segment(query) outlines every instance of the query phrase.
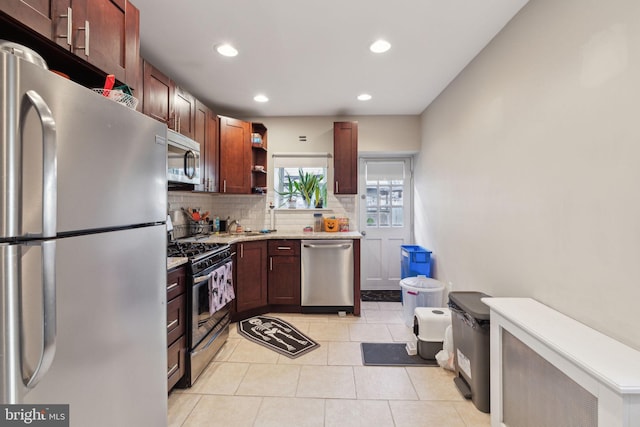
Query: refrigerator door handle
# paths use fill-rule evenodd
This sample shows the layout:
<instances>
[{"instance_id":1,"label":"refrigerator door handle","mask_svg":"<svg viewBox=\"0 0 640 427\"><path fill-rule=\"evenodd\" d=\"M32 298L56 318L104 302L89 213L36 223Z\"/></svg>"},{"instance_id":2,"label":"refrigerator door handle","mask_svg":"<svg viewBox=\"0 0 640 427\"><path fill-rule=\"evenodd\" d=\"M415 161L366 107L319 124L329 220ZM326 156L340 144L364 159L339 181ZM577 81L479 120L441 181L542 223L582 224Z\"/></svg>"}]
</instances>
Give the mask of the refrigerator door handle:
<instances>
[{"instance_id":1,"label":"refrigerator door handle","mask_svg":"<svg viewBox=\"0 0 640 427\"><path fill-rule=\"evenodd\" d=\"M48 371L55 357L56 341L56 294L55 271L55 252L56 244L55 240L43 241L41 246L42 252L43 307L43 323L42 327L43 335L42 350L38 364L33 373L25 372L25 365L24 361L21 363L22 367L23 381L27 388L31 389L36 386Z\"/></svg>"},{"instance_id":2,"label":"refrigerator door handle","mask_svg":"<svg viewBox=\"0 0 640 427\"><path fill-rule=\"evenodd\" d=\"M57 169L56 124L50 109L42 97L36 91L30 90L25 93L25 100L26 102L22 103L20 124L21 126L21 134L24 134L24 126L26 122L26 115L32 106L35 109L39 116L43 134L43 156L42 219L42 238L48 238L55 237L56 233L57 213Z\"/></svg>"},{"instance_id":3,"label":"refrigerator door handle","mask_svg":"<svg viewBox=\"0 0 640 427\"><path fill-rule=\"evenodd\" d=\"M24 128L28 111L33 107L38 114L42 128L43 157L42 218L42 237L46 239L55 237L56 233L57 214L57 169L56 124L50 109L42 97L36 91L30 90L25 93L24 101L21 106L20 119L21 134L24 135ZM47 372L52 364L55 354L56 332L56 294L55 271L55 256L56 244L55 240L46 240L41 243L42 257L42 268L43 318L42 333L43 341L40 359L33 373L25 372L26 366L22 349L20 350L23 381L27 388L34 388Z\"/></svg>"}]
</instances>

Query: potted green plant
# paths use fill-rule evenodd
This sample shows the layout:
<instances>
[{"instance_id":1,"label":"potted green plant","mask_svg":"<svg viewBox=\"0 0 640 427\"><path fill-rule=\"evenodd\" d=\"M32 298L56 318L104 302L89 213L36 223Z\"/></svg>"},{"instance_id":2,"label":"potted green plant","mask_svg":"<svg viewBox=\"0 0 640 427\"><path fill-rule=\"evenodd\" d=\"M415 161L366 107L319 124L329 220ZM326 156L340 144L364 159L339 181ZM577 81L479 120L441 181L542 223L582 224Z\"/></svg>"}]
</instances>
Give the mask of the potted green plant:
<instances>
[{"instance_id":1,"label":"potted green plant","mask_svg":"<svg viewBox=\"0 0 640 427\"><path fill-rule=\"evenodd\" d=\"M326 200L326 183L320 182L319 182L314 191L315 205L316 208L323 208L323 201Z\"/></svg>"},{"instance_id":2,"label":"potted green plant","mask_svg":"<svg viewBox=\"0 0 640 427\"><path fill-rule=\"evenodd\" d=\"M287 173L287 180L284 191L280 192L281 191L276 191L279 195L283 197L282 201L281 206L287 204L289 208L295 208L297 197L300 193L296 185L296 182L292 180L290 175Z\"/></svg>"},{"instance_id":3,"label":"potted green plant","mask_svg":"<svg viewBox=\"0 0 640 427\"><path fill-rule=\"evenodd\" d=\"M295 181L294 185L298 191L298 192L304 199L305 207L312 207L312 199L316 191L316 189L320 184L323 177L322 175L316 175L309 172L305 172L301 169L299 169L299 181Z\"/></svg>"}]
</instances>

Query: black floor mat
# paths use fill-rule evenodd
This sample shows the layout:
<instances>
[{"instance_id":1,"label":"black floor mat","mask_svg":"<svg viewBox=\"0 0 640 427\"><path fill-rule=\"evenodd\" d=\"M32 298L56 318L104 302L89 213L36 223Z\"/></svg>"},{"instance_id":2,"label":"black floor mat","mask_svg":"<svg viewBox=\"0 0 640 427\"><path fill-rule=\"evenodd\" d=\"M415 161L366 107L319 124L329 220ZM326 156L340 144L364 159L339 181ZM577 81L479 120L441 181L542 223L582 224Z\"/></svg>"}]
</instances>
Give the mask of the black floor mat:
<instances>
[{"instance_id":1,"label":"black floor mat","mask_svg":"<svg viewBox=\"0 0 640 427\"><path fill-rule=\"evenodd\" d=\"M438 366L437 360L426 360L417 355L409 355L406 350L406 343L361 343L363 363L366 366Z\"/></svg>"},{"instance_id":2,"label":"black floor mat","mask_svg":"<svg viewBox=\"0 0 640 427\"><path fill-rule=\"evenodd\" d=\"M370 302L401 302L401 292L394 290L361 290L361 301Z\"/></svg>"},{"instance_id":3,"label":"black floor mat","mask_svg":"<svg viewBox=\"0 0 640 427\"><path fill-rule=\"evenodd\" d=\"M277 318L265 316L255 316L255 317L238 322L238 331L240 335L245 337L250 340L286 356L290 358L296 358L319 347L319 344L302 333L293 326L286 322Z\"/></svg>"}]
</instances>

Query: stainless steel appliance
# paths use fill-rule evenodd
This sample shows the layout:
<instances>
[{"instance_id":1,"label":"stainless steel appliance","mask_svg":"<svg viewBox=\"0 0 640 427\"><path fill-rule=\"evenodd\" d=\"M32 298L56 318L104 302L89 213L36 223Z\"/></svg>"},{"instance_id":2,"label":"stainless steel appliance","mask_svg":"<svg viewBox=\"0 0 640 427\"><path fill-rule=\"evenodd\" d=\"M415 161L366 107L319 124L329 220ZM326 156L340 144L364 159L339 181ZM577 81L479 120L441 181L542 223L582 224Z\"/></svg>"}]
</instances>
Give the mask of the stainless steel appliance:
<instances>
[{"instance_id":1,"label":"stainless steel appliance","mask_svg":"<svg viewBox=\"0 0 640 427\"><path fill-rule=\"evenodd\" d=\"M349 240L301 240L301 274L302 278L301 289L301 304L303 312L335 312L340 311L353 312L354 306L354 277L353 242Z\"/></svg>"},{"instance_id":2,"label":"stainless steel appliance","mask_svg":"<svg viewBox=\"0 0 640 427\"><path fill-rule=\"evenodd\" d=\"M194 184L200 184L200 144L193 140L170 129L167 132L167 180L171 183Z\"/></svg>"},{"instance_id":3,"label":"stainless steel appliance","mask_svg":"<svg viewBox=\"0 0 640 427\"><path fill-rule=\"evenodd\" d=\"M200 243L187 241L171 243L168 248L168 256L188 256L191 281L187 293L187 321L186 328L189 332L187 338L188 355L185 366L186 372L182 380L177 383L178 387L191 387L196 380L228 338L231 310L231 302L235 297L233 291L231 250L229 244Z\"/></svg>"},{"instance_id":4,"label":"stainless steel appliance","mask_svg":"<svg viewBox=\"0 0 640 427\"><path fill-rule=\"evenodd\" d=\"M0 401L4 404L69 404L71 426L167 426L166 335L166 126L156 121L7 52L0 52L0 102L3 110L0 125L0 341Z\"/></svg>"}]
</instances>

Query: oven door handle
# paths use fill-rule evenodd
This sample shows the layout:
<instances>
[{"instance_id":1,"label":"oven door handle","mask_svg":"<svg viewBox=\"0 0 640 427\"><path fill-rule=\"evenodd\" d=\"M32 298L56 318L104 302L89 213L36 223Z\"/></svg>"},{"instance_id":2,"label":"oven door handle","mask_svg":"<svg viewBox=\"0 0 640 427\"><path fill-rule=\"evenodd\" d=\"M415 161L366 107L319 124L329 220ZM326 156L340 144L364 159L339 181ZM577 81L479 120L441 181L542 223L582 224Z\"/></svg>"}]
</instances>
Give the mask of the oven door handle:
<instances>
[{"instance_id":1,"label":"oven door handle","mask_svg":"<svg viewBox=\"0 0 640 427\"><path fill-rule=\"evenodd\" d=\"M218 337L224 330L226 328L230 325L230 318L227 313L222 319L220 324L222 328L214 333L212 335L206 342L202 342L192 350L192 357L208 349Z\"/></svg>"},{"instance_id":2,"label":"oven door handle","mask_svg":"<svg viewBox=\"0 0 640 427\"><path fill-rule=\"evenodd\" d=\"M194 285L204 282L208 280L209 280L209 274L205 275L194 278Z\"/></svg>"},{"instance_id":3,"label":"oven door handle","mask_svg":"<svg viewBox=\"0 0 640 427\"><path fill-rule=\"evenodd\" d=\"M205 281L209 280L209 276L214 272L221 267L233 262L231 257L228 257L214 266L206 269L209 273L194 277L193 281L194 285L197 285Z\"/></svg>"}]
</instances>

